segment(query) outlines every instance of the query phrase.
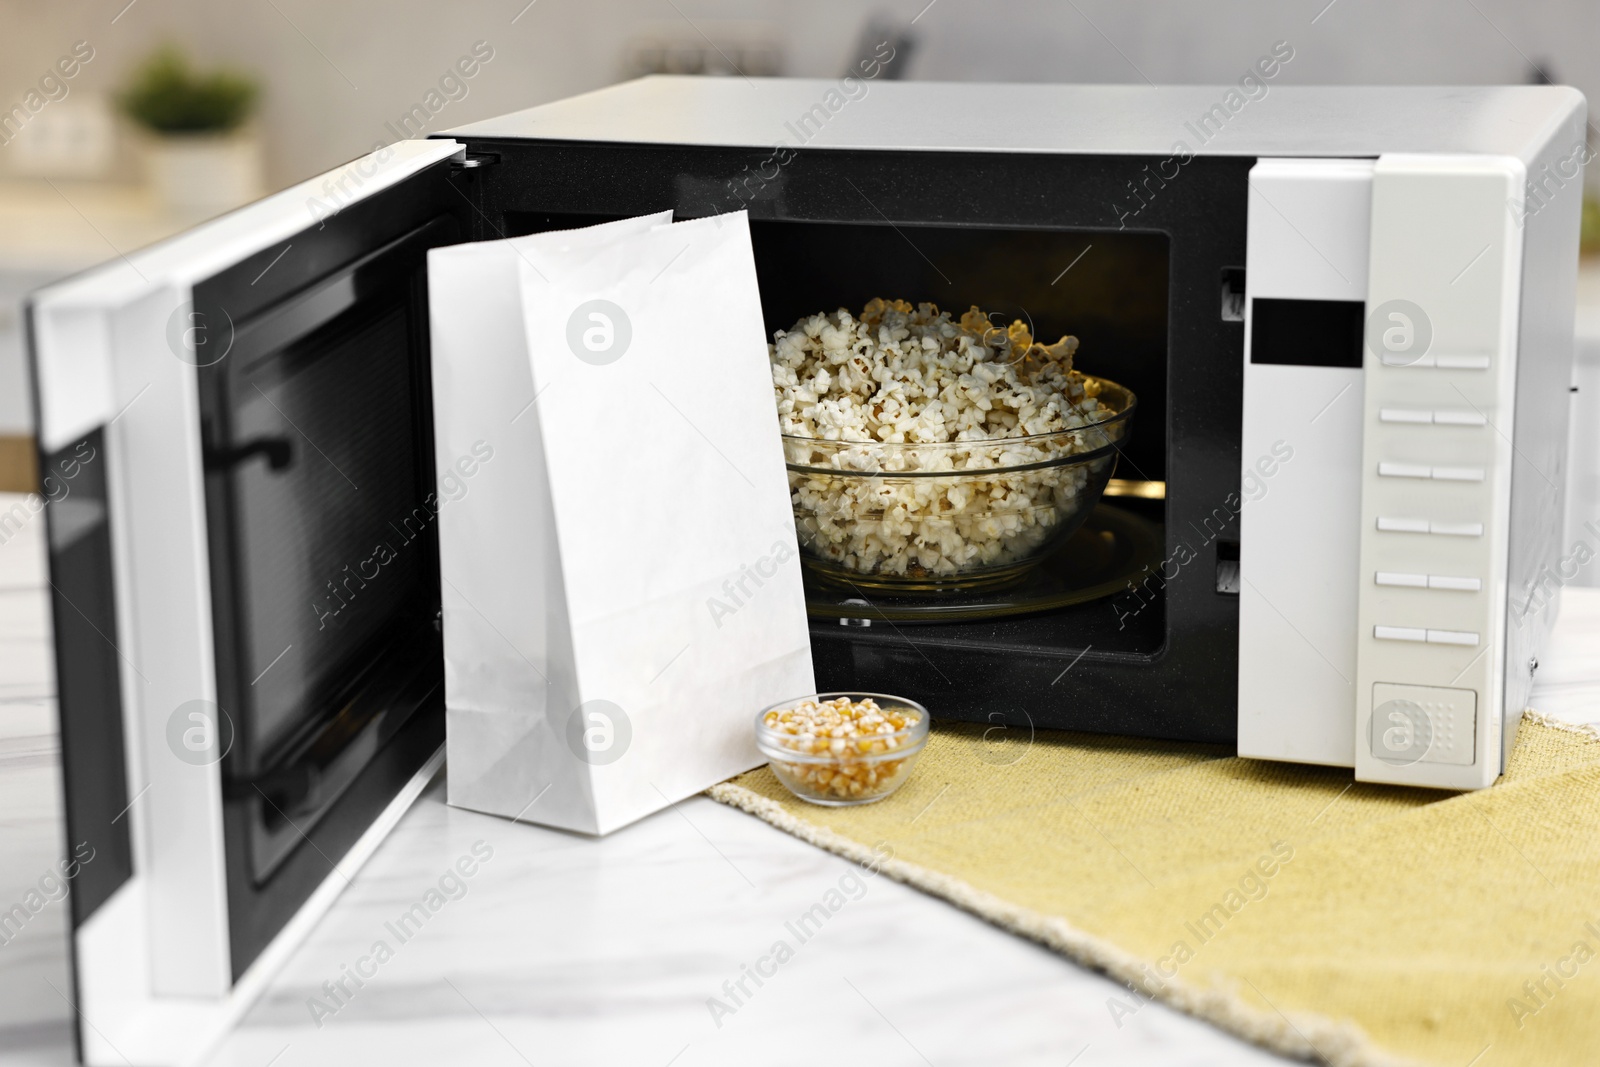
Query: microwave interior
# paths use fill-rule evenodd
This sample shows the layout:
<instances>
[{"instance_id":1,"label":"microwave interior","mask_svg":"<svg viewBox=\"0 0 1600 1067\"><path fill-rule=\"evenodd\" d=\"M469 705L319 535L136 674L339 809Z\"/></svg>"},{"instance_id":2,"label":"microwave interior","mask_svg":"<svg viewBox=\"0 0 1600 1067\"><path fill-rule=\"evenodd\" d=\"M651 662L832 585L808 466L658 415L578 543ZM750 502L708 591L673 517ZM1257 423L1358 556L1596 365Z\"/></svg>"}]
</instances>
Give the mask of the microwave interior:
<instances>
[{"instance_id":1,"label":"microwave interior","mask_svg":"<svg viewBox=\"0 0 1600 1067\"><path fill-rule=\"evenodd\" d=\"M459 172L474 191L479 237L513 236L585 225L672 207L680 218L747 209L768 336L815 312L860 308L873 297L933 303L957 316L977 304L997 322L1021 318L1046 343L1070 332L1080 339L1074 367L1128 386L1139 403L1107 496L1043 580L994 593L907 598L807 585L818 687L904 693L939 707L943 717L1021 728L1071 729L1232 744L1236 736L1239 462L1247 180L1252 158L1196 157L1169 181L1157 174L1161 160L1112 156L799 150L772 181L741 183L769 153L739 149L466 140L469 157L486 165ZM1104 566L1065 573L1074 554L1099 559Z\"/></svg>"}]
</instances>

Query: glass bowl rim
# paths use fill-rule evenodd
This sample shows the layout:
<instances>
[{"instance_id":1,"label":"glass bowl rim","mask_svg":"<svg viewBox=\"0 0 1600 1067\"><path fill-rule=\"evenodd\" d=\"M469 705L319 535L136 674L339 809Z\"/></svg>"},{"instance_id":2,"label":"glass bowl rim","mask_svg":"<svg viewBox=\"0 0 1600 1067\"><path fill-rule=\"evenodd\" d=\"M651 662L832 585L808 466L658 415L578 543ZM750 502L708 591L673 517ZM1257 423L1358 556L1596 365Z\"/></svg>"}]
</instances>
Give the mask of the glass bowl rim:
<instances>
[{"instance_id":1,"label":"glass bowl rim","mask_svg":"<svg viewBox=\"0 0 1600 1067\"><path fill-rule=\"evenodd\" d=\"M898 695L858 691L836 691L795 696L764 708L755 717L757 747L769 756L768 747L782 754L770 757L789 763L811 763L870 762L905 757L919 751L925 743L931 724L931 717L922 703ZM885 752L842 756L831 753L804 753L782 748L777 741L795 736L777 732L766 726L764 719L768 713L787 709L805 700L814 700L820 703L838 697L848 697L855 701L869 697L881 705L891 702L915 710L920 716L918 721L892 733L869 735L875 739L905 739L903 743Z\"/></svg>"},{"instance_id":2,"label":"glass bowl rim","mask_svg":"<svg viewBox=\"0 0 1600 1067\"><path fill-rule=\"evenodd\" d=\"M835 441L830 439L779 434L784 444L837 446L841 450L854 448L891 455L893 450L928 450L934 453L971 451L987 447L1006 447L1036 443L1082 433L1086 431L1105 428L1131 419L1138 406L1138 399L1133 391L1112 380L1092 375L1082 375L1086 379L1093 380L1122 391L1127 397L1126 406L1106 418L1077 427L1021 436L960 441L932 442ZM1090 450L1013 466L972 468L947 471L854 471L831 467L822 467L786 461L785 466L789 471L822 473L834 476L852 476L868 478L971 477L1030 470L1092 461L1118 449L1123 439L1111 440L1108 436L1105 444Z\"/></svg>"}]
</instances>

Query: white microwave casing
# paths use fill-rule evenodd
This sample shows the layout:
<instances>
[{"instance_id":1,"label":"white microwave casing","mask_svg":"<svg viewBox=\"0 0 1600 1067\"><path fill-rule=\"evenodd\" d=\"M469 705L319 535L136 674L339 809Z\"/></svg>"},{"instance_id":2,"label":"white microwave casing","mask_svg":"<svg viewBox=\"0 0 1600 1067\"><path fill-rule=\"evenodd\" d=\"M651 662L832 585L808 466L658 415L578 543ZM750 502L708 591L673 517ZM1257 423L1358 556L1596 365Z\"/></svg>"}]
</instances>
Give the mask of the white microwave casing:
<instances>
[{"instance_id":1,"label":"white microwave casing","mask_svg":"<svg viewBox=\"0 0 1600 1067\"><path fill-rule=\"evenodd\" d=\"M1305 444L1275 476L1268 497L1241 510L1238 751L1244 756L1354 767L1357 779L1463 790L1491 785L1509 755L1545 637L1558 611L1579 213L1587 147L1586 102L1575 89L1544 87L1460 88L1272 86L1247 98L1227 88L873 83L832 103L825 81L717 83L659 77L464 126L448 137L789 146L828 149L1159 156L1164 163L1129 177L1129 205L1158 195L1192 154L1255 157L1248 215L1241 477L1288 432ZM1428 350L1389 366L1368 348L1360 368L1250 366L1250 302L1259 297L1361 301L1372 315L1399 301L1429 309ZM1397 731L1410 741L1398 751L1385 746Z\"/></svg>"},{"instance_id":2,"label":"white microwave casing","mask_svg":"<svg viewBox=\"0 0 1600 1067\"><path fill-rule=\"evenodd\" d=\"M1248 214L1241 478L1279 441L1304 443L1261 501L1244 501L1240 528L1239 754L1354 768L1358 780L1460 789L1491 785L1509 755L1545 637L1559 608L1559 577L1582 167L1588 160L1585 99L1572 88L1269 87L1245 97L1229 88L864 83L846 97L818 80L739 83L659 77L460 127L446 136L879 150L1153 156L1163 162L1129 177L1129 206L1159 195L1192 155L1254 156ZM1251 303L1258 297L1363 302L1368 316L1408 304L1426 309L1431 336L1425 350L1389 365L1367 346L1361 367L1251 366Z\"/></svg>"}]
</instances>

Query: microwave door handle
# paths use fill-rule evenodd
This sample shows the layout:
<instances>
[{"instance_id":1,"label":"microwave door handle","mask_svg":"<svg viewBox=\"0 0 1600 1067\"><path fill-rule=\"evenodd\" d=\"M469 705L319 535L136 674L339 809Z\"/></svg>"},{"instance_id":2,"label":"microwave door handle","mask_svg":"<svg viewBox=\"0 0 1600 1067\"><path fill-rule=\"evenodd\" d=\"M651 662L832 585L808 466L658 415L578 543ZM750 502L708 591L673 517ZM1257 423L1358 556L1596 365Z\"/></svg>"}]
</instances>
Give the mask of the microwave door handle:
<instances>
[{"instance_id":1,"label":"microwave door handle","mask_svg":"<svg viewBox=\"0 0 1600 1067\"><path fill-rule=\"evenodd\" d=\"M204 458L204 466L207 471L226 471L247 461L257 454L265 455L269 469L276 471L286 470L293 464L293 444L287 436L256 437L230 449L207 449Z\"/></svg>"}]
</instances>

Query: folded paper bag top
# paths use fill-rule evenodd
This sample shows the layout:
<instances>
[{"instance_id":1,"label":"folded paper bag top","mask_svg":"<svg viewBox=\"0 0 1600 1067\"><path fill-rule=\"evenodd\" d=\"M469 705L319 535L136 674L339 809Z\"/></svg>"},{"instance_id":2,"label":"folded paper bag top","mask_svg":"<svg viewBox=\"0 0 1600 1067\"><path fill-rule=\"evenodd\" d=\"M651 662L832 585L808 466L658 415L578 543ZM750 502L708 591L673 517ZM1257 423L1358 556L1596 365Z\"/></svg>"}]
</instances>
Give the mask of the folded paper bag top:
<instances>
[{"instance_id":1,"label":"folded paper bag top","mask_svg":"<svg viewBox=\"0 0 1600 1067\"><path fill-rule=\"evenodd\" d=\"M743 212L675 224L667 213L574 230L436 249L428 257L448 722L449 802L455 805L592 834L608 832L761 762L749 726L755 710L814 687L802 587L747 218Z\"/></svg>"}]
</instances>

